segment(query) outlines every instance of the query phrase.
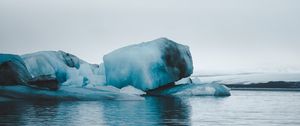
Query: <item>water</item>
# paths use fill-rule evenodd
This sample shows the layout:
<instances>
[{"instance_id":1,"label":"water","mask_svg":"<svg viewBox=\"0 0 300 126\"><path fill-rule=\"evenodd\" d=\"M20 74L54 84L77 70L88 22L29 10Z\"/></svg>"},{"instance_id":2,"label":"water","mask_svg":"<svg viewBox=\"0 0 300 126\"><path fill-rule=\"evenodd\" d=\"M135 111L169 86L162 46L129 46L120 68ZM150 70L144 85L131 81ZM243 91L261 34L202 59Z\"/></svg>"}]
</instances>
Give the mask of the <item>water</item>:
<instances>
[{"instance_id":1,"label":"water","mask_svg":"<svg viewBox=\"0 0 300 126\"><path fill-rule=\"evenodd\" d=\"M276 125L280 126L285 125L300 125L300 92L261 91L232 91L232 96L228 97L183 97L179 98L169 97L146 97L146 100L142 101L63 101L59 102L50 101L46 102L36 101L26 102L22 101L14 102L0 102L0 125L27 125L31 126L36 125L65 125L63 126L74 125L82 126L91 125L117 125L128 126L155 125L194 125L198 126L205 125L226 125L230 126L239 125L267 125L269 126Z\"/></svg>"}]
</instances>

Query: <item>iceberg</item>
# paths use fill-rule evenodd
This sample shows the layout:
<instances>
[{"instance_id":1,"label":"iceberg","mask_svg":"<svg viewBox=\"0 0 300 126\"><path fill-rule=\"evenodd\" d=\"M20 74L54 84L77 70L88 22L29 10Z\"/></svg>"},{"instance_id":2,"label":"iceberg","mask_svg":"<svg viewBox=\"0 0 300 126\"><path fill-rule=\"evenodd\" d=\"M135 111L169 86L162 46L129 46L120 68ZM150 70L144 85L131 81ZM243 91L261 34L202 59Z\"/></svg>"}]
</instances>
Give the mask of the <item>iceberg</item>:
<instances>
[{"instance_id":1,"label":"iceberg","mask_svg":"<svg viewBox=\"0 0 300 126\"><path fill-rule=\"evenodd\" d=\"M108 54L103 57L107 85L111 85L120 88L130 85L142 90L145 91L157 88L174 82L191 75L193 71L193 67L192 58L188 46L182 45L175 42L166 38L160 38L155 40L125 47L119 49L112 52Z\"/></svg>"},{"instance_id":2,"label":"iceberg","mask_svg":"<svg viewBox=\"0 0 300 126\"><path fill-rule=\"evenodd\" d=\"M44 51L21 55L0 54L0 85L7 85L5 86L0 86L0 99L31 99L36 100L40 99L61 100L101 100L105 99L122 100L139 100L143 99L140 95L179 96L230 96L230 89L225 86L218 83L205 83L197 77L189 77L193 72L193 62L188 46L179 44L166 38L160 38L148 42L132 45L118 49L104 56L103 61L100 65L88 63L74 55L61 51Z\"/></svg>"}]
</instances>

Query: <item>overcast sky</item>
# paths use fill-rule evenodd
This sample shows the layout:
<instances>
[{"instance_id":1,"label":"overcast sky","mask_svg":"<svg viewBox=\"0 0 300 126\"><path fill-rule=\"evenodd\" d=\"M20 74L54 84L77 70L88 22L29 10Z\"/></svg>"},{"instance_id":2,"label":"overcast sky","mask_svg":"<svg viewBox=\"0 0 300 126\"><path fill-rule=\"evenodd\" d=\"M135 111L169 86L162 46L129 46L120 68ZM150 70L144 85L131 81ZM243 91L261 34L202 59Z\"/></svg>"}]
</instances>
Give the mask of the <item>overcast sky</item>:
<instances>
[{"instance_id":1,"label":"overcast sky","mask_svg":"<svg viewBox=\"0 0 300 126\"><path fill-rule=\"evenodd\" d=\"M292 70L300 68L300 0L182 0L68 0L0 0L0 53L12 53L21 54L34 52L44 50L62 50L72 53L85 60L92 63L101 63L103 55L123 46L151 40L161 37L166 37L179 43L187 45L190 47L194 62L195 70L247 70L257 69L270 70L268 69L284 70L288 68Z\"/></svg>"}]
</instances>

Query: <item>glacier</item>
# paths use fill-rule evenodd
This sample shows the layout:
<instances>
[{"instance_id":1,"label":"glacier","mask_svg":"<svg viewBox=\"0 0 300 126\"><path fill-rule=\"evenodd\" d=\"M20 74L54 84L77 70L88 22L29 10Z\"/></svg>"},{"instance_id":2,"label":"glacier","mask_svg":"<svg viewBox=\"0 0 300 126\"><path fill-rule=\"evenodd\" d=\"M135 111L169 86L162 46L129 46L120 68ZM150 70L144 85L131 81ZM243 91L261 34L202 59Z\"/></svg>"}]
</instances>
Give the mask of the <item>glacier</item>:
<instances>
[{"instance_id":1,"label":"glacier","mask_svg":"<svg viewBox=\"0 0 300 126\"><path fill-rule=\"evenodd\" d=\"M157 88L174 82L182 78L187 77L191 75L193 71L193 66L192 57L189 50L189 46L182 45L175 42L166 38L160 38L155 40L125 47L119 49L107 54L103 57L106 79L107 84L120 88L130 85L142 90L145 91Z\"/></svg>"}]
</instances>

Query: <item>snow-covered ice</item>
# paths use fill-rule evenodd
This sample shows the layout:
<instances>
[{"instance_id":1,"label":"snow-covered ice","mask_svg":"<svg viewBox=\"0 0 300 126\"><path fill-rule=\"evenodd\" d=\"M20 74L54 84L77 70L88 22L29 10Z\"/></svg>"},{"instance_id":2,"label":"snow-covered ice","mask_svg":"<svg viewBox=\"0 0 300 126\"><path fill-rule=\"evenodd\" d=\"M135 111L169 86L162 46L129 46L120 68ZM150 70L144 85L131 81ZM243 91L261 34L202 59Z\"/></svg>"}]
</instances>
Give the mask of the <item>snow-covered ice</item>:
<instances>
[{"instance_id":1,"label":"snow-covered ice","mask_svg":"<svg viewBox=\"0 0 300 126\"><path fill-rule=\"evenodd\" d=\"M140 44L128 46L114 51L104 56L104 62L107 84L120 88L131 85L137 88L145 91L150 89L154 89L161 86L174 82L182 78L187 77L191 75L193 71L193 67L192 58L188 46L178 44L168 39L164 38L160 38L152 41L146 42Z\"/></svg>"}]
</instances>

